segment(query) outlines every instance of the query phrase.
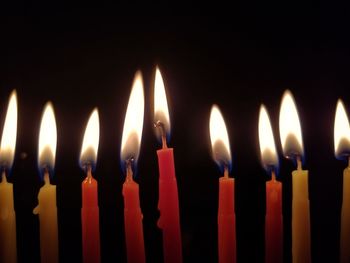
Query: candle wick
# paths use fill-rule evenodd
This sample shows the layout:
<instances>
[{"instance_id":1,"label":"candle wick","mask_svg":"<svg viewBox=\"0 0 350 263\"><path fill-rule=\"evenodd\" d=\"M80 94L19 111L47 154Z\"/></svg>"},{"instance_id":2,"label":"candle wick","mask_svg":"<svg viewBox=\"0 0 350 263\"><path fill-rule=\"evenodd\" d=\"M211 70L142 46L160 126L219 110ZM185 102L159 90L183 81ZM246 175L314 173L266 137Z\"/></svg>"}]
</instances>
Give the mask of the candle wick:
<instances>
[{"instance_id":1,"label":"candle wick","mask_svg":"<svg viewBox=\"0 0 350 263\"><path fill-rule=\"evenodd\" d=\"M133 176L132 165L134 161L134 159L132 158L130 158L126 160L126 181L133 181Z\"/></svg>"},{"instance_id":2,"label":"candle wick","mask_svg":"<svg viewBox=\"0 0 350 263\"><path fill-rule=\"evenodd\" d=\"M229 177L228 167L225 165L224 170L224 177L227 178Z\"/></svg>"},{"instance_id":3,"label":"candle wick","mask_svg":"<svg viewBox=\"0 0 350 263\"><path fill-rule=\"evenodd\" d=\"M50 184L50 179L49 174L47 169L45 169L44 174L44 183L46 184Z\"/></svg>"},{"instance_id":4,"label":"candle wick","mask_svg":"<svg viewBox=\"0 0 350 263\"><path fill-rule=\"evenodd\" d=\"M92 167L90 163L87 163L85 167L86 167L87 178L89 182L91 182L92 176Z\"/></svg>"},{"instance_id":5,"label":"candle wick","mask_svg":"<svg viewBox=\"0 0 350 263\"><path fill-rule=\"evenodd\" d=\"M297 158L297 170L302 170L302 165L301 158L299 155L295 158Z\"/></svg>"},{"instance_id":6,"label":"candle wick","mask_svg":"<svg viewBox=\"0 0 350 263\"><path fill-rule=\"evenodd\" d=\"M162 123L159 119L154 125L154 127L160 129L162 142L162 147L163 149L167 149L168 148L167 145L166 136L166 132L164 123Z\"/></svg>"},{"instance_id":7,"label":"candle wick","mask_svg":"<svg viewBox=\"0 0 350 263\"><path fill-rule=\"evenodd\" d=\"M2 173L2 182L5 183L7 182L7 179L5 170L3 170Z\"/></svg>"},{"instance_id":8,"label":"candle wick","mask_svg":"<svg viewBox=\"0 0 350 263\"><path fill-rule=\"evenodd\" d=\"M272 168L271 175L271 179L274 183L276 180L276 174L274 170Z\"/></svg>"}]
</instances>

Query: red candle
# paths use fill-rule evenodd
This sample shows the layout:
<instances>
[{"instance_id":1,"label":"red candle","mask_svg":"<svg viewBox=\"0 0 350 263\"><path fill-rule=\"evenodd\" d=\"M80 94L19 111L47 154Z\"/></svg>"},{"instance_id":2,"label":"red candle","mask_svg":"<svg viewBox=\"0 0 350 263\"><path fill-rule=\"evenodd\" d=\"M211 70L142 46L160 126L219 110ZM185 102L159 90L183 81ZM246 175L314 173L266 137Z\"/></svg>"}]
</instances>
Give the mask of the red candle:
<instances>
[{"instance_id":1,"label":"red candle","mask_svg":"<svg viewBox=\"0 0 350 263\"><path fill-rule=\"evenodd\" d=\"M265 262L272 263L276 263L283 262L283 228L282 205L282 183L277 181L275 177L275 170L277 170L278 165L278 161L274 139L270 121L268 113L264 105L261 104L259 116L259 139L261 155L261 160L264 167L269 174L271 171L271 180L266 183L266 206L265 229Z\"/></svg>"},{"instance_id":2,"label":"red candle","mask_svg":"<svg viewBox=\"0 0 350 263\"><path fill-rule=\"evenodd\" d=\"M126 166L126 177L125 182L123 185L124 207L124 215L125 233L127 256L127 261L130 263L141 263L145 262L145 256L143 230L142 219L142 215L139 198L139 186L133 179L133 169L136 164L139 155L143 124L144 110L144 102L143 85L141 73L137 72L134 79L133 86L129 100L124 123L121 147L121 160Z\"/></svg>"},{"instance_id":3,"label":"red candle","mask_svg":"<svg viewBox=\"0 0 350 263\"><path fill-rule=\"evenodd\" d=\"M229 140L225 123L222 115L218 107L214 105L211 110L209 125L213 157L220 168L223 168L224 172L224 176L219 179L219 195L218 218L218 255L220 263L229 263L236 262L236 228L235 223L234 200L234 179L228 177L229 169L231 165L231 156Z\"/></svg>"},{"instance_id":4,"label":"red candle","mask_svg":"<svg viewBox=\"0 0 350 263\"><path fill-rule=\"evenodd\" d=\"M81 153L80 161L82 168L86 170L87 174L86 178L82 183L82 208L81 212L82 228L82 242L83 262L90 263L100 262L100 243L99 220L98 193L98 185L96 180L92 176L92 167L94 167L96 163L99 138L99 118L97 109L95 109L91 115L85 131Z\"/></svg>"},{"instance_id":5,"label":"red candle","mask_svg":"<svg viewBox=\"0 0 350 263\"><path fill-rule=\"evenodd\" d=\"M154 110L155 126L158 128L159 134L162 139L162 149L157 150L159 170L159 198L158 207L160 211L160 217L157 225L162 229L163 239L163 245L164 263L178 263L182 262L182 249L181 234L177 185L174 162L173 149L167 147L166 137L168 132L170 134L170 126L169 115L165 91L164 84L161 74L158 68L156 70L154 96Z\"/></svg>"}]
</instances>

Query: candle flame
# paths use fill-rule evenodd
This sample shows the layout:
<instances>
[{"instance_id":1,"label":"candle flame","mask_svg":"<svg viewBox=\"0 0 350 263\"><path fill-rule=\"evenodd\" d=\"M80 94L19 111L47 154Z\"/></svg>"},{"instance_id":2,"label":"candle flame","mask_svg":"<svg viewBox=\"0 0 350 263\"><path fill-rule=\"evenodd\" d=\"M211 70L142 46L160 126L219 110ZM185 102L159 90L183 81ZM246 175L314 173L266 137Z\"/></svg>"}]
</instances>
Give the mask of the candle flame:
<instances>
[{"instance_id":1,"label":"candle flame","mask_svg":"<svg viewBox=\"0 0 350 263\"><path fill-rule=\"evenodd\" d=\"M258 127L259 135L259 142L260 146L261 156L262 163L265 169L268 171L272 168L276 169L278 166L278 160L274 138L270 120L268 113L264 105L261 105L260 109L259 118L259 123Z\"/></svg>"},{"instance_id":2,"label":"candle flame","mask_svg":"<svg viewBox=\"0 0 350 263\"><path fill-rule=\"evenodd\" d=\"M0 149L0 165L9 169L12 167L14 156L16 144L17 128L17 95L15 89L11 94L9 100L6 116L4 124L1 142Z\"/></svg>"},{"instance_id":3,"label":"candle flame","mask_svg":"<svg viewBox=\"0 0 350 263\"><path fill-rule=\"evenodd\" d=\"M279 127L280 135L284 156L287 158L294 158L298 156L302 157L304 152L303 147L301 128L298 114L295 102L292 94L288 89L284 94L282 100L279 117Z\"/></svg>"},{"instance_id":4,"label":"candle flame","mask_svg":"<svg viewBox=\"0 0 350 263\"><path fill-rule=\"evenodd\" d=\"M94 169L96 162L99 143L99 135L100 131L99 122L99 117L98 110L96 107L91 114L87 124L86 127L84 135L83 140L80 157L80 165L83 169L88 164L92 166Z\"/></svg>"},{"instance_id":5,"label":"candle flame","mask_svg":"<svg viewBox=\"0 0 350 263\"><path fill-rule=\"evenodd\" d=\"M45 106L41 121L39 136L39 143L38 160L40 168L46 167L52 169L54 168L57 140L57 131L55 118L53 106L51 102L48 102Z\"/></svg>"},{"instance_id":6,"label":"candle flame","mask_svg":"<svg viewBox=\"0 0 350 263\"><path fill-rule=\"evenodd\" d=\"M168 107L166 93L163 79L160 71L158 67L156 69L154 88L154 123L160 122L162 123L166 133L168 136L170 133L170 128L171 130L170 123L169 112ZM157 135L160 139L162 135L160 129L156 129Z\"/></svg>"},{"instance_id":7,"label":"candle flame","mask_svg":"<svg viewBox=\"0 0 350 263\"><path fill-rule=\"evenodd\" d=\"M226 167L229 169L231 168L231 156L229 140L226 125L222 115L217 105L213 105L211 111L209 124L210 136L211 141L213 158L220 168L223 169Z\"/></svg>"},{"instance_id":8,"label":"candle flame","mask_svg":"<svg viewBox=\"0 0 350 263\"><path fill-rule=\"evenodd\" d=\"M349 122L343 102L339 99L337 103L335 118L334 127L334 138L335 156L340 159L344 159L342 158L347 157L350 155L350 127Z\"/></svg>"},{"instance_id":9,"label":"candle flame","mask_svg":"<svg viewBox=\"0 0 350 263\"><path fill-rule=\"evenodd\" d=\"M137 161L139 153L142 134L144 113L144 99L143 84L141 72L138 71L135 75L132 90L130 96L125 118L122 138L121 147L121 161L125 162L126 160L131 159Z\"/></svg>"}]
</instances>

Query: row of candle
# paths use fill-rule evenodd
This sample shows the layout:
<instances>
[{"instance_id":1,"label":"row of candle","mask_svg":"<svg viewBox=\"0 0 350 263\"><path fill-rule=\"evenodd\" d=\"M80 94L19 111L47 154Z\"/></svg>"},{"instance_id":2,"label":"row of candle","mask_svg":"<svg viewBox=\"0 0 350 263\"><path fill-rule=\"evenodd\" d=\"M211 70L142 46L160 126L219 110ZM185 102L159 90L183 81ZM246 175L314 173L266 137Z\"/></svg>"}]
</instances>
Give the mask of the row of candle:
<instances>
[{"instance_id":1,"label":"row of candle","mask_svg":"<svg viewBox=\"0 0 350 263\"><path fill-rule=\"evenodd\" d=\"M143 126L144 104L143 85L141 73L136 72L125 118L120 154L126 176L123 186L126 245L128 262L145 262L142 220L139 198L139 186L133 179L133 173L139 155ZM157 151L159 170L159 203L160 217L157 225L162 229L164 262L182 262L182 249L177 186L174 163L173 150L167 146L170 130L170 121L163 79L157 67L155 76L154 93L154 121L157 134L162 143L162 149ZM293 262L311 262L310 243L310 224L308 190L308 171L302 170L303 148L301 127L294 99L290 91L286 91L282 100L279 121L280 134L284 156L295 161L298 169L292 173L293 181L292 226L292 248ZM42 262L58 262L58 238L56 198L56 187L50 183L50 176L54 167L57 138L57 131L53 107L51 103L47 103L44 109L40 128L38 160L44 183L38 194L38 205L33 212L39 215L40 227L40 249ZM234 179L229 177L231 166L231 155L229 140L224 119L218 107L214 105L211 110L209 126L213 157L224 174L219 180L218 241L219 262L236 262L236 246L234 202ZM260 109L258 129L262 163L267 172L271 175L271 180L266 183L266 219L265 226L266 262L283 262L282 183L276 180L276 174L278 167L278 157L267 109L262 105ZM97 181L91 176L96 164L99 139L99 118L97 108L92 113L86 127L80 157L80 166L86 173L86 178L82 184L82 209L81 214L82 226L83 258L84 262L100 262L99 219ZM12 166L16 142L17 126L17 100L15 91L11 94L2 136L0 150L0 163L2 170L2 181L0 185L0 260L4 262L16 262L16 228L12 184L7 182L7 173ZM349 157L350 141L350 126L343 103L339 100L337 106L334 129L335 154L338 158ZM344 169L344 183L341 234L341 262L349 262L350 254L346 247L350 239L350 167Z\"/></svg>"}]
</instances>

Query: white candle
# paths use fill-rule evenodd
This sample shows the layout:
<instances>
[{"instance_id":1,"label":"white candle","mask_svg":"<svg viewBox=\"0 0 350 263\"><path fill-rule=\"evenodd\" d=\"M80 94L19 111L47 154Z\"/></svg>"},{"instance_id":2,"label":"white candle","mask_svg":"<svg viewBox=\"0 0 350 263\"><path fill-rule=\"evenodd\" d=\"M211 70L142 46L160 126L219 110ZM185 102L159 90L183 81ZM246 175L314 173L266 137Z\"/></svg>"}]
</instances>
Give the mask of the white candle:
<instances>
[{"instance_id":1,"label":"white candle","mask_svg":"<svg viewBox=\"0 0 350 263\"><path fill-rule=\"evenodd\" d=\"M17 100L16 91L13 91L10 97L9 103L2 135L0 150L0 164L2 171L2 180L0 184L0 262L13 263L17 262L16 233L16 219L14 207L13 188L13 184L8 182L6 176L6 171L10 170L13 162L15 149L17 129Z\"/></svg>"}]
</instances>

